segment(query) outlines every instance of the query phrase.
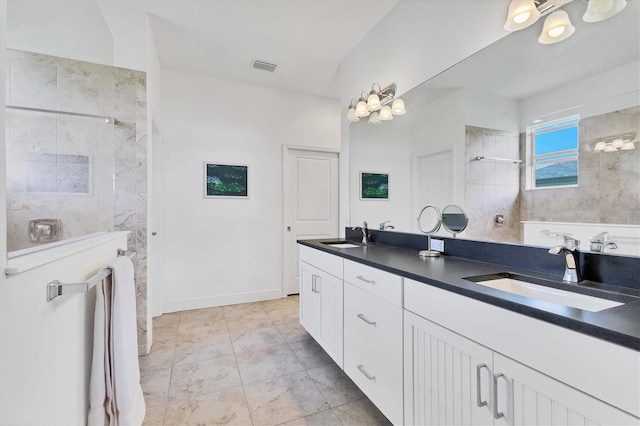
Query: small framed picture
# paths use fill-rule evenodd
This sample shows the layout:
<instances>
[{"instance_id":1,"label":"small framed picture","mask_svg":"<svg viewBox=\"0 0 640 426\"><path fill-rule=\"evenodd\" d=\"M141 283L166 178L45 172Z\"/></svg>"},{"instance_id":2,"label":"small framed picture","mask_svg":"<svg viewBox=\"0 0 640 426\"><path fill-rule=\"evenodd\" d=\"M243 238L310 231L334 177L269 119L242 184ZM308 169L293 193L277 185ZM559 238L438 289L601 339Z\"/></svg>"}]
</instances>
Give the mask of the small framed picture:
<instances>
[{"instance_id":1,"label":"small framed picture","mask_svg":"<svg viewBox=\"0 0 640 426\"><path fill-rule=\"evenodd\" d=\"M382 200L389 200L389 173L360 172L360 199L363 200L373 199Z\"/></svg>"},{"instance_id":2,"label":"small framed picture","mask_svg":"<svg viewBox=\"0 0 640 426\"><path fill-rule=\"evenodd\" d=\"M249 184L248 172L249 166L240 164L228 164L204 162L204 198L249 198L249 193L248 182Z\"/></svg>"}]
</instances>

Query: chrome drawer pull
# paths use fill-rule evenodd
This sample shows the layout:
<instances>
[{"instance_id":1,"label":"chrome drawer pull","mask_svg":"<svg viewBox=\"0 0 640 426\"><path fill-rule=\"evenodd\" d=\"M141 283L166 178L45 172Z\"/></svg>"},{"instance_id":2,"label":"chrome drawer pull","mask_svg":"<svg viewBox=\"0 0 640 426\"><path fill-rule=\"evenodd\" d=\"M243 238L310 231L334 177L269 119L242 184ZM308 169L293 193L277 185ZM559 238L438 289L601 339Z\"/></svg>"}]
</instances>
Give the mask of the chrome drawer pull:
<instances>
[{"instance_id":1,"label":"chrome drawer pull","mask_svg":"<svg viewBox=\"0 0 640 426\"><path fill-rule=\"evenodd\" d=\"M365 370L363 366L364 365L358 365L357 368L367 379L371 381L375 381L376 377L374 376L369 375Z\"/></svg>"},{"instance_id":2,"label":"chrome drawer pull","mask_svg":"<svg viewBox=\"0 0 640 426\"><path fill-rule=\"evenodd\" d=\"M486 400L482 400L481 393L481 371L484 367L488 369L487 364L483 363L482 364L478 364L476 367L476 379L477 405L478 407L482 407L487 405L487 401Z\"/></svg>"},{"instance_id":3,"label":"chrome drawer pull","mask_svg":"<svg viewBox=\"0 0 640 426\"><path fill-rule=\"evenodd\" d=\"M503 417L504 413L498 411L498 378L503 377L504 377L504 373L497 373L499 374L494 374L493 379L493 415L494 419L499 419Z\"/></svg>"},{"instance_id":4,"label":"chrome drawer pull","mask_svg":"<svg viewBox=\"0 0 640 426\"><path fill-rule=\"evenodd\" d=\"M366 318L363 314L357 314L357 317L369 325L376 327L376 323L375 321L371 321Z\"/></svg>"},{"instance_id":5,"label":"chrome drawer pull","mask_svg":"<svg viewBox=\"0 0 640 426\"><path fill-rule=\"evenodd\" d=\"M361 275L356 276L356 278L360 280L368 283L371 284L375 285L376 284L375 280L369 280L365 278Z\"/></svg>"}]
</instances>

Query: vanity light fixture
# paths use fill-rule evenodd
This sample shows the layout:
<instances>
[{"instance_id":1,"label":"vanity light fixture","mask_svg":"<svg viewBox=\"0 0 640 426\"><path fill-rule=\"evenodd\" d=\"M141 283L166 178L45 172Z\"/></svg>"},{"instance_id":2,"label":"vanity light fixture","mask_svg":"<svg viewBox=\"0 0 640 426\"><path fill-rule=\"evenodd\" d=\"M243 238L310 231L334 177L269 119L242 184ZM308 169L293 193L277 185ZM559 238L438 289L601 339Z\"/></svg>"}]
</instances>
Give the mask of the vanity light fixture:
<instances>
[{"instance_id":1,"label":"vanity light fixture","mask_svg":"<svg viewBox=\"0 0 640 426\"><path fill-rule=\"evenodd\" d=\"M374 83L370 92L362 92L358 101L352 100L347 110L346 118L349 123L357 122L364 117L369 117L367 123L373 125L379 125L383 121L388 121L393 119L397 115L402 115L406 113L404 102L402 99L394 99L397 88L395 82L382 89L378 83Z\"/></svg>"},{"instance_id":2,"label":"vanity light fixture","mask_svg":"<svg viewBox=\"0 0 640 426\"><path fill-rule=\"evenodd\" d=\"M621 150L631 150L635 149L635 136L634 132L625 134L603 138L597 141L594 146L593 151L600 152L615 152Z\"/></svg>"},{"instance_id":3,"label":"vanity light fixture","mask_svg":"<svg viewBox=\"0 0 640 426\"><path fill-rule=\"evenodd\" d=\"M575 32L575 28L571 23L568 13L558 8L574 0L512 0L509 6L507 18L504 27L506 31L516 31L529 27L541 17L548 14L538 40L542 44L553 44L567 39ZM588 4L582 20L589 23L601 21L617 14L626 6L628 0L582 0Z\"/></svg>"}]
</instances>

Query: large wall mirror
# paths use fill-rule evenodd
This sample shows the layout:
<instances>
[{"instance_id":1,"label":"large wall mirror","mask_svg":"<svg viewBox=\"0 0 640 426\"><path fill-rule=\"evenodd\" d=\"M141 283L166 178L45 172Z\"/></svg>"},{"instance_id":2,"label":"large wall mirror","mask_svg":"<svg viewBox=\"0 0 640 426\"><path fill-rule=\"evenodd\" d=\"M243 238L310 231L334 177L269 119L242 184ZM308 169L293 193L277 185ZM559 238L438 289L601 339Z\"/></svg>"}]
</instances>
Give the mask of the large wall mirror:
<instances>
[{"instance_id":1,"label":"large wall mirror","mask_svg":"<svg viewBox=\"0 0 640 426\"><path fill-rule=\"evenodd\" d=\"M632 2L618 15L598 23L586 23L581 20L586 6L584 2L575 1L564 6L576 28L573 37L553 45L538 44L543 19L531 27L509 35L403 95L408 114L372 127L363 121L350 124L350 223L391 221L397 231L418 232L415 218L423 206L430 204L443 208L451 203L461 205L469 218L468 228L459 236L466 239L546 246L562 243L562 233L582 240L581 250L640 256L640 84L639 39L640 2ZM533 164L533 135L551 126L565 128L576 124L577 161L562 161L546 170L547 187L542 185L542 168L550 162ZM372 202L358 198L358 172L373 170L388 174L388 200ZM573 181L562 182L562 174L577 175ZM599 237L605 244L589 244Z\"/></svg>"}]
</instances>

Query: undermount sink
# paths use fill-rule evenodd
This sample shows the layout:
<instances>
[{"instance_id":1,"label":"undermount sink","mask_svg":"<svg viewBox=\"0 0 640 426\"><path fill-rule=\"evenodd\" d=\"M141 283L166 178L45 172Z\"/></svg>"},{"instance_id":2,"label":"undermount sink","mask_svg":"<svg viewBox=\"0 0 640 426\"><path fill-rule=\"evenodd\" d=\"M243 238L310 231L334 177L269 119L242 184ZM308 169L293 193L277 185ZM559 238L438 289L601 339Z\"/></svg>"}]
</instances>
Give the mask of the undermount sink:
<instances>
[{"instance_id":1,"label":"undermount sink","mask_svg":"<svg viewBox=\"0 0 640 426\"><path fill-rule=\"evenodd\" d=\"M526 281L524 281L522 276L504 273L487 276L465 278L477 284L513 294L574 308L592 312L596 312L625 304L623 303L607 299L559 289Z\"/></svg>"},{"instance_id":2,"label":"undermount sink","mask_svg":"<svg viewBox=\"0 0 640 426\"><path fill-rule=\"evenodd\" d=\"M361 247L358 245L350 243L347 241L330 241L328 242L324 242L321 244L327 245L334 248L356 248Z\"/></svg>"}]
</instances>

